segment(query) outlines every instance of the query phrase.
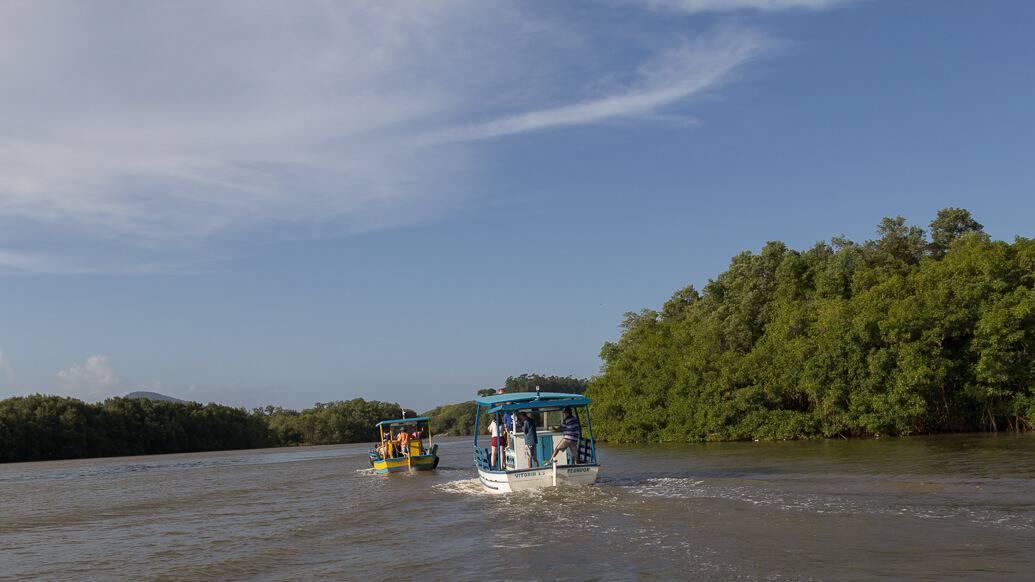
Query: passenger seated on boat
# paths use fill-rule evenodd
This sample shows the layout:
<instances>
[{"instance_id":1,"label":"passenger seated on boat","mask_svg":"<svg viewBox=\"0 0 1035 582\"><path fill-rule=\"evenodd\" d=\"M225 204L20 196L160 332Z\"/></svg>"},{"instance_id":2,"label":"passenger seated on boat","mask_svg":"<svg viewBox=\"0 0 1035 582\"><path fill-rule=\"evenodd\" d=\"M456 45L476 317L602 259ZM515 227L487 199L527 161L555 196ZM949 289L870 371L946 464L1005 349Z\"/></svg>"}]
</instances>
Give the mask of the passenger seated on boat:
<instances>
[{"instance_id":1,"label":"passenger seated on boat","mask_svg":"<svg viewBox=\"0 0 1035 582\"><path fill-rule=\"evenodd\" d=\"M561 425L555 428L554 430L563 432L563 436L556 445L551 455L550 462L555 463L558 453L563 453L567 451L571 456L572 464L578 464L578 445L581 435L581 426L579 421L569 406L563 409L563 419Z\"/></svg>"}]
</instances>

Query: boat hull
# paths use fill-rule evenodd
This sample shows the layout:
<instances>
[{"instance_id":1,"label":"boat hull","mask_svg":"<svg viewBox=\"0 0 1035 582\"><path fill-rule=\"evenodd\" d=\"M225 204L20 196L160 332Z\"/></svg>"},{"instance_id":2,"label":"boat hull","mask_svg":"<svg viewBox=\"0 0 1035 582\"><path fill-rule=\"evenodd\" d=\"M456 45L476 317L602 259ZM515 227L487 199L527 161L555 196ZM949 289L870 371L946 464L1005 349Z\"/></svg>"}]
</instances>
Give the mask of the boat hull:
<instances>
[{"instance_id":1,"label":"boat hull","mask_svg":"<svg viewBox=\"0 0 1035 582\"><path fill-rule=\"evenodd\" d=\"M498 494L556 486L574 486L589 485L596 482L599 470L599 465L593 464L581 464L579 465L561 465L554 467L536 468L528 470L502 471L487 471L479 468L479 479L484 489L489 492Z\"/></svg>"},{"instance_id":2,"label":"boat hull","mask_svg":"<svg viewBox=\"0 0 1035 582\"><path fill-rule=\"evenodd\" d=\"M384 459L371 458L371 466L376 473L383 474L419 470L423 471L436 469L438 463L438 459L437 455L432 454L409 457L404 457Z\"/></svg>"}]
</instances>

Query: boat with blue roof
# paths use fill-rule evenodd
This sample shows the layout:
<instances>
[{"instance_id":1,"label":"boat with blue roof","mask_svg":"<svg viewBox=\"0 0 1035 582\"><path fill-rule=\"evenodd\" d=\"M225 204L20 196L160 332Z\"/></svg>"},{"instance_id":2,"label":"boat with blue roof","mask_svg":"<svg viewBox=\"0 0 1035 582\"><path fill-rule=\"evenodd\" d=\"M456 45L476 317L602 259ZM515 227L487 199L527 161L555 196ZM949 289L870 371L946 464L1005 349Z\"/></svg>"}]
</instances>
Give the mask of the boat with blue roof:
<instances>
[{"instance_id":1,"label":"boat with blue roof","mask_svg":"<svg viewBox=\"0 0 1035 582\"><path fill-rule=\"evenodd\" d=\"M379 430L380 442L369 451L370 464L374 471L381 474L418 470L433 470L438 466L439 460L437 453L438 445L433 444L429 417L415 417L381 421L375 425Z\"/></svg>"},{"instance_id":2,"label":"boat with blue roof","mask_svg":"<svg viewBox=\"0 0 1035 582\"><path fill-rule=\"evenodd\" d=\"M552 486L589 485L596 482L600 467L598 462L589 409L590 399L575 393L537 392L499 394L474 399L477 408L475 423L474 460L483 489L492 493L506 493ZM479 434L479 424L487 414L489 438ZM558 427L550 428L550 419L557 420Z\"/></svg>"}]
</instances>

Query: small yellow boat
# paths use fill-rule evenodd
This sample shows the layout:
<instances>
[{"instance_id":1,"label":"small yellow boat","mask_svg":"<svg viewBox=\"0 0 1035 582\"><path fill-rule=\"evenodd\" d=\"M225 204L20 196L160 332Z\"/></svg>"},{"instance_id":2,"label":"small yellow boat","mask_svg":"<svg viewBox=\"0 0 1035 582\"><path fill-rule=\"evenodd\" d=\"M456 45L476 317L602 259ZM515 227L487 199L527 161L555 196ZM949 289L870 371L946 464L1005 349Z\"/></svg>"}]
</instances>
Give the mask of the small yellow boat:
<instances>
[{"instance_id":1,"label":"small yellow boat","mask_svg":"<svg viewBox=\"0 0 1035 582\"><path fill-rule=\"evenodd\" d=\"M429 417L412 417L414 418L386 420L377 423L381 443L370 450L369 455L371 466L377 473L382 474L414 470L434 470L440 461L437 455L437 445L433 445ZM427 448L424 444L425 435L427 439Z\"/></svg>"}]
</instances>

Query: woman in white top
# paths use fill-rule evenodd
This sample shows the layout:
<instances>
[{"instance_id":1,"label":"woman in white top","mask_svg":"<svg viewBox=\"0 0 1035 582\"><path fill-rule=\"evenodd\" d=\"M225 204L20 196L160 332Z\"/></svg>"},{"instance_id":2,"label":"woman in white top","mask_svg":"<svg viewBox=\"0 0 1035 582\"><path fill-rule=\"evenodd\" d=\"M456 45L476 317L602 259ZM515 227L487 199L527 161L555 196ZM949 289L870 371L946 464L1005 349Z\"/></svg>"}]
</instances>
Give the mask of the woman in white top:
<instances>
[{"instance_id":1,"label":"woman in white top","mask_svg":"<svg viewBox=\"0 0 1035 582\"><path fill-rule=\"evenodd\" d=\"M491 437L490 441L491 445L491 468L496 469L497 467L497 451L499 444L499 428L494 416L492 416L488 428Z\"/></svg>"}]
</instances>

